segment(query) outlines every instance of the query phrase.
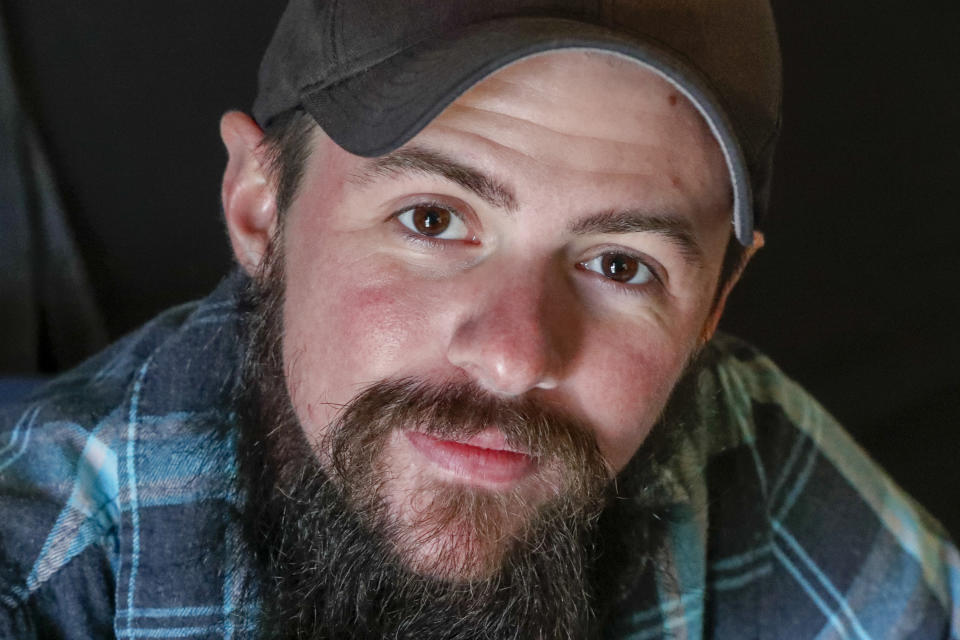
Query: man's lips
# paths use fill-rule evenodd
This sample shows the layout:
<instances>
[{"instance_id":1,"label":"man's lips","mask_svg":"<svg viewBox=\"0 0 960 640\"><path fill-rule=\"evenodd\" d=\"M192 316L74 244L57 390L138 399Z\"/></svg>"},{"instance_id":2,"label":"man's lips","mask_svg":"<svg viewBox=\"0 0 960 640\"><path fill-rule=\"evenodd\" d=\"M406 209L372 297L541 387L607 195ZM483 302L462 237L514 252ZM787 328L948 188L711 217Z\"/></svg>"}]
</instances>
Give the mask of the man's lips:
<instances>
[{"instance_id":1,"label":"man's lips","mask_svg":"<svg viewBox=\"0 0 960 640\"><path fill-rule=\"evenodd\" d=\"M463 441L445 440L414 431L404 431L406 437L418 452L436 465L469 481L496 484L515 483L532 472L536 466L534 459L527 454L513 450L507 444L503 434L497 429L488 429Z\"/></svg>"}]
</instances>

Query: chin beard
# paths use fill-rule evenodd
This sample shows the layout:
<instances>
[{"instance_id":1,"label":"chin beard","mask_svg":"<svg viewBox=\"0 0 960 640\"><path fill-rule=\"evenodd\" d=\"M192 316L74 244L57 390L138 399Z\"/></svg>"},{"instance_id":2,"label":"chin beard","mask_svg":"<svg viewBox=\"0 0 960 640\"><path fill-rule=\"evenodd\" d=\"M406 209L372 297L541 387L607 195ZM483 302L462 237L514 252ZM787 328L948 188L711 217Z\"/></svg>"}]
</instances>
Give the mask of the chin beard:
<instances>
[{"instance_id":1,"label":"chin beard","mask_svg":"<svg viewBox=\"0 0 960 640\"><path fill-rule=\"evenodd\" d=\"M245 552L253 559L255 578L245 587L245 598L259 604L256 638L492 638L540 639L593 637L610 603L625 596L632 576L644 567L659 538L651 514L656 459L639 455L618 480L621 488L645 500L610 500L613 489L590 430L551 406L528 399L507 401L491 397L475 385L433 385L413 380L384 381L369 388L348 404L320 442L307 442L288 395L282 359L283 259L267 253L264 277L251 282L243 300L245 353L238 442L241 513ZM500 492L437 481L422 481L403 505L392 504L388 496L396 495L386 444L401 429L415 429L441 438L468 437L493 424L501 429L510 445L529 452L539 463L536 473L544 490L535 501L519 491ZM669 430L658 428L646 448L662 453L670 447L658 437Z\"/></svg>"},{"instance_id":2,"label":"chin beard","mask_svg":"<svg viewBox=\"0 0 960 640\"><path fill-rule=\"evenodd\" d=\"M264 457L246 524L262 555L262 613L259 632L265 638L565 638L586 637L591 614L586 576L597 509L568 513L563 506L551 506L507 536L497 535L518 514L502 507L511 502L440 486L423 489L434 494L421 512L425 521L412 526L397 519L382 495L383 482L366 482L361 488L319 467L308 443L285 444L283 454L262 440ZM245 466L256 464L257 453L245 460ZM475 527L485 517L489 522Z\"/></svg>"}]
</instances>

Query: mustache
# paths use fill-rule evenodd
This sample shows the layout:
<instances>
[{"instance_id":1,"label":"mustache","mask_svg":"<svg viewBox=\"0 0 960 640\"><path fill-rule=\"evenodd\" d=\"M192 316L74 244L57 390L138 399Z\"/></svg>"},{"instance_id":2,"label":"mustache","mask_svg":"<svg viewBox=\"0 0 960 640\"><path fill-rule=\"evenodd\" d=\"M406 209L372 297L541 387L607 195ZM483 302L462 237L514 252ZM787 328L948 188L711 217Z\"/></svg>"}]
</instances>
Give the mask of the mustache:
<instances>
[{"instance_id":1,"label":"mustache","mask_svg":"<svg viewBox=\"0 0 960 640\"><path fill-rule=\"evenodd\" d=\"M246 536L255 541L262 574L271 588L260 624L265 637L292 637L282 630L294 628L305 638L310 628L319 637L410 637L489 638L578 637L590 622L588 573L591 566L596 524L609 479L590 426L543 399L495 397L471 382L438 383L406 378L380 381L361 391L339 411L320 439L309 443L288 400L272 420L263 414L263 403L252 416L254 431L242 436L244 478L249 482L250 507L244 516ZM382 490L392 471L383 467L381 453L395 430L414 429L439 438L467 438L495 425L510 445L538 458L538 471L559 479L552 499L526 505L521 495L438 484L423 485L426 498L412 524L399 521L390 512ZM439 542L436 554L421 558L408 552ZM563 473L547 473L553 464Z\"/></svg>"},{"instance_id":2,"label":"mustache","mask_svg":"<svg viewBox=\"0 0 960 640\"><path fill-rule=\"evenodd\" d=\"M440 439L463 440L492 427L499 429L510 447L533 457L539 466L558 465L565 471L566 489L578 493L585 488L580 483L593 484L601 474L605 480L614 474L600 451L592 427L556 404L542 398L528 396L507 398L494 395L472 381L435 383L411 378L379 381L365 389L341 410L318 449L329 453L331 467L335 475L349 477L351 468L375 462L390 432L397 430L414 430Z\"/></svg>"}]
</instances>

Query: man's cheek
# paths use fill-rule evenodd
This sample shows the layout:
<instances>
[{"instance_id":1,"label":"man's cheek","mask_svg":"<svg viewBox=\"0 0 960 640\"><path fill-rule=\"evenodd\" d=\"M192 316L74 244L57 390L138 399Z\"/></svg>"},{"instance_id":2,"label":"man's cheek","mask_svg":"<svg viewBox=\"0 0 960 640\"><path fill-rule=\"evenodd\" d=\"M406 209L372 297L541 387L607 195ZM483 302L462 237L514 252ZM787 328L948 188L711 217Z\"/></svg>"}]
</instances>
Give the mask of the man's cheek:
<instances>
[{"instance_id":1,"label":"man's cheek","mask_svg":"<svg viewBox=\"0 0 960 640\"><path fill-rule=\"evenodd\" d=\"M610 464L618 470L630 459L643 441L662 411L675 381L682 369L684 360L652 335L634 337L630 340L589 342L585 342L583 353L589 354L580 361L573 378L569 380L576 412L587 417L597 430L595 435L601 451ZM615 343L619 348L610 348Z\"/></svg>"},{"instance_id":2,"label":"man's cheek","mask_svg":"<svg viewBox=\"0 0 960 640\"><path fill-rule=\"evenodd\" d=\"M394 282L386 282L345 292L341 301L338 317L342 348L349 351L353 360L352 369L362 373L364 380L370 382L403 374L402 369L415 365L416 361L432 350L430 342L435 334L435 316L431 311L430 301L417 294L416 289Z\"/></svg>"},{"instance_id":3,"label":"man's cheek","mask_svg":"<svg viewBox=\"0 0 960 640\"><path fill-rule=\"evenodd\" d=\"M310 300L289 300L287 305L288 329L284 350L290 359L292 377L319 402L346 403L366 386L379 380L403 375L428 348L431 315L428 303L412 292L391 281L382 281L368 286L348 286L332 288Z\"/></svg>"}]
</instances>

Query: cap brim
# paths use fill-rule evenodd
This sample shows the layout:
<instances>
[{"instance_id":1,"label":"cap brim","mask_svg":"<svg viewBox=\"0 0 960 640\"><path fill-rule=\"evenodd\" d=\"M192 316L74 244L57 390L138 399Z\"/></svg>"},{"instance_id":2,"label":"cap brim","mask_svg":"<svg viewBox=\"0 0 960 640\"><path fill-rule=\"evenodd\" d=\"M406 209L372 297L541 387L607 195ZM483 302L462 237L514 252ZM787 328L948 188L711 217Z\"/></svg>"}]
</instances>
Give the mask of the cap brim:
<instances>
[{"instance_id":1,"label":"cap brim","mask_svg":"<svg viewBox=\"0 0 960 640\"><path fill-rule=\"evenodd\" d=\"M369 157L381 156L400 147L412 138L458 97L479 81L505 66L523 58L558 49L593 49L606 51L630 58L658 73L684 94L703 116L720 146L728 166L734 198L733 222L735 235L743 246L751 246L753 239L753 217L752 194L747 166L733 126L713 91L701 76L677 57L655 45L594 24L556 18L526 17L495 20L474 25L454 35L431 38L400 51L363 71L333 84L307 87L301 93L301 103L336 144L354 154Z\"/></svg>"}]
</instances>

